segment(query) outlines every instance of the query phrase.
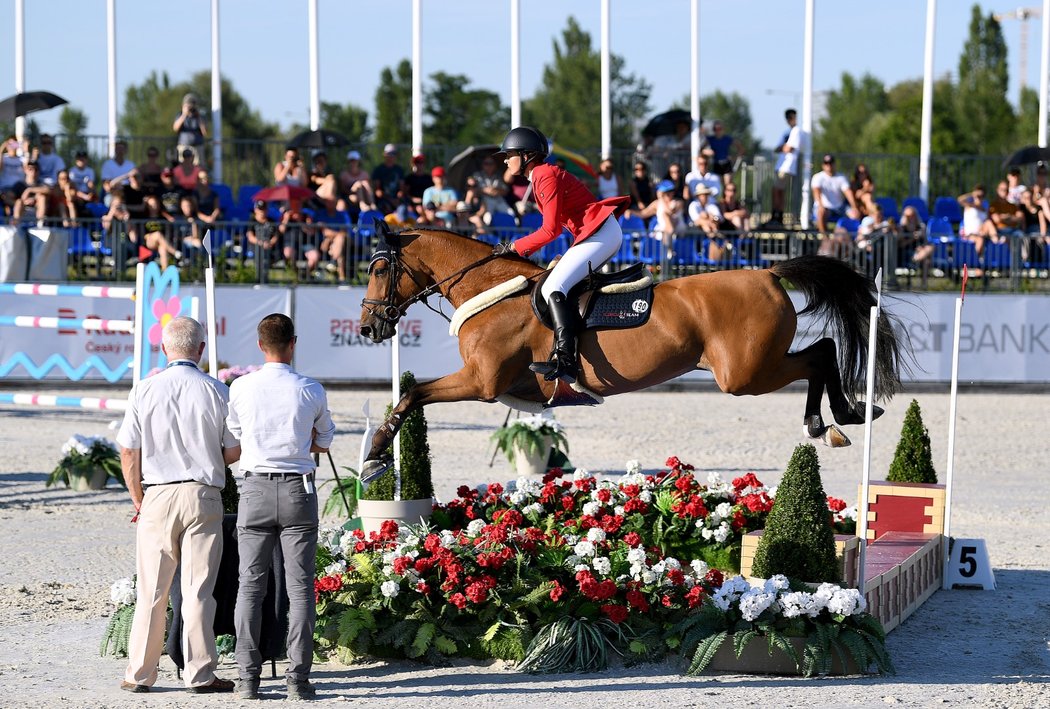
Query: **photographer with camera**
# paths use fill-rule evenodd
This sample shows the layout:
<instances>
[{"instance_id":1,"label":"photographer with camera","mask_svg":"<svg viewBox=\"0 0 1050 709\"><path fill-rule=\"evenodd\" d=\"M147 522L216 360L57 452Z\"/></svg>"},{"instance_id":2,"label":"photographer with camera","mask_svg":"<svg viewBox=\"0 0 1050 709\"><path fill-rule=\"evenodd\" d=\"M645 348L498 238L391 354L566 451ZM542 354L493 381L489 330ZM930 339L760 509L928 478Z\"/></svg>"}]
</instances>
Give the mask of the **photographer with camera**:
<instances>
[{"instance_id":1,"label":"photographer with camera","mask_svg":"<svg viewBox=\"0 0 1050 709\"><path fill-rule=\"evenodd\" d=\"M193 165L200 165L201 153L207 133L205 125L200 114L197 97L192 93L187 93L183 99L181 113L177 116L173 124L173 131L177 133L177 140L176 155L181 155L187 150L193 151Z\"/></svg>"}]
</instances>

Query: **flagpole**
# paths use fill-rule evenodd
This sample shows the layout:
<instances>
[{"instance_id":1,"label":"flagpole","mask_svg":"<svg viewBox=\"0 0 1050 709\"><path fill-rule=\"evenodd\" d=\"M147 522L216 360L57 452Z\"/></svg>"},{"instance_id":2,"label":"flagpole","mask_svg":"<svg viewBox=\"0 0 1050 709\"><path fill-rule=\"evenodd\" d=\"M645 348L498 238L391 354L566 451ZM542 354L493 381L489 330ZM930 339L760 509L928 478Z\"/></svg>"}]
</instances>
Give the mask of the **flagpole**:
<instances>
[{"instance_id":1,"label":"flagpole","mask_svg":"<svg viewBox=\"0 0 1050 709\"><path fill-rule=\"evenodd\" d=\"M15 32L14 45L15 60L14 81L16 94L25 92L25 23L24 0L15 0L15 9L14 28ZM20 147L25 134L25 119L22 115L15 118L15 134Z\"/></svg>"},{"instance_id":2,"label":"flagpole","mask_svg":"<svg viewBox=\"0 0 1050 709\"><path fill-rule=\"evenodd\" d=\"M945 503L942 545L943 566L942 571L942 589L949 590L948 578L951 524L951 512L954 466L957 410L958 374L960 343L961 316L969 270L964 264L960 297L955 301L954 335L953 340L948 442L948 448L945 485Z\"/></svg>"},{"instance_id":3,"label":"flagpole","mask_svg":"<svg viewBox=\"0 0 1050 709\"><path fill-rule=\"evenodd\" d=\"M860 538L858 550L857 588L863 596L866 578L865 569L868 525L872 426L873 422L875 365L877 352L877 341L878 321L881 304L882 268L880 268L875 278L876 296L876 304L870 307L869 319L865 413L865 437L861 493L858 505L857 534Z\"/></svg>"}]
</instances>

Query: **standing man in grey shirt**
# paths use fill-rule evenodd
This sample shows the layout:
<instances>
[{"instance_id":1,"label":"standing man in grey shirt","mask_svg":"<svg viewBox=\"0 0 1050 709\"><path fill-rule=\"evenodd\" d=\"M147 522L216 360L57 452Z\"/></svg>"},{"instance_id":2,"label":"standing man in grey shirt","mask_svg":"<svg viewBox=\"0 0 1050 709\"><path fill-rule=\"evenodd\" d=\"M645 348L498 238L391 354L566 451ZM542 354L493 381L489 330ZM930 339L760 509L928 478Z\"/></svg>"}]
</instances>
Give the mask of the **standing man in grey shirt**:
<instances>
[{"instance_id":1,"label":"standing man in grey shirt","mask_svg":"<svg viewBox=\"0 0 1050 709\"><path fill-rule=\"evenodd\" d=\"M259 646L262 606L275 543L282 544L289 606L287 649L289 664L286 676L289 699L314 699L315 687L308 681L312 664L315 615L314 577L318 526L318 513L312 452L327 452L335 432L324 389L318 382L295 372L291 367L296 341L293 322L284 314L270 314L258 324L258 345L266 360L262 369L237 379L231 387L228 428L241 443L241 470L244 475L238 515L239 587L235 613L236 653L240 683L237 694L244 699L257 699L262 662Z\"/></svg>"},{"instance_id":2,"label":"standing man in grey shirt","mask_svg":"<svg viewBox=\"0 0 1050 709\"><path fill-rule=\"evenodd\" d=\"M122 470L138 519L136 536L137 602L128 647L129 662L121 688L136 693L149 692L156 680L159 659L163 649L169 592L177 568L181 565L182 611L184 626L185 683L192 693L232 692L234 682L214 677L218 659L213 628L216 604L213 594L222 553L222 489L225 484L225 465L236 461L240 450L226 425L229 391L224 384L202 373L197 367L205 346L205 331L199 322L183 316L170 321L162 333L162 348L169 361L165 370L138 383L133 391L117 439L121 447Z\"/></svg>"}]
</instances>

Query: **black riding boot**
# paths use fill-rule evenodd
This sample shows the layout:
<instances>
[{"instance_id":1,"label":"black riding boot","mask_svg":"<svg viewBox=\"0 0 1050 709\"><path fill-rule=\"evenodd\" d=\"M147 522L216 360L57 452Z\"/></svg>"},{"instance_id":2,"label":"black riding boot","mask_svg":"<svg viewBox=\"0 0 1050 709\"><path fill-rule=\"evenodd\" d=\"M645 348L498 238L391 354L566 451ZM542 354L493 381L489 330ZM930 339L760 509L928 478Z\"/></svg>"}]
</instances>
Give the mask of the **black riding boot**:
<instances>
[{"instance_id":1,"label":"black riding boot","mask_svg":"<svg viewBox=\"0 0 1050 709\"><path fill-rule=\"evenodd\" d=\"M578 326L577 315L568 303L564 294L554 291L548 300L548 304L554 331L554 348L547 362L535 362L530 365L530 370L544 375L545 380L551 381L561 378L570 383L576 382L578 370L577 363L576 338Z\"/></svg>"}]
</instances>

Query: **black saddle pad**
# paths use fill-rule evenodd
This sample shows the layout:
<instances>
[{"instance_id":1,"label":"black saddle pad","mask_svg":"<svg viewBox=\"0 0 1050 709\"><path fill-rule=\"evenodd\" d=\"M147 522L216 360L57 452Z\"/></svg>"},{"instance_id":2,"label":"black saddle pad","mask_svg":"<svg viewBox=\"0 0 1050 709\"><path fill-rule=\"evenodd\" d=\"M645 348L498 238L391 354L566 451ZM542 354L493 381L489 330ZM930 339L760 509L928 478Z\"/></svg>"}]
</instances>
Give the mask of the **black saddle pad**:
<instances>
[{"instance_id":1,"label":"black saddle pad","mask_svg":"<svg viewBox=\"0 0 1050 709\"><path fill-rule=\"evenodd\" d=\"M568 298L579 312L582 301L583 329L618 329L636 327L644 324L648 321L653 299L653 285L623 293L603 293L597 290L608 285L626 284L638 281L646 274L645 264L637 263L622 270L608 274L599 272L593 273L570 291ZM537 279L532 295L532 307L538 319L548 328L552 327L547 304L541 294L541 286L551 272L547 271Z\"/></svg>"}]
</instances>

